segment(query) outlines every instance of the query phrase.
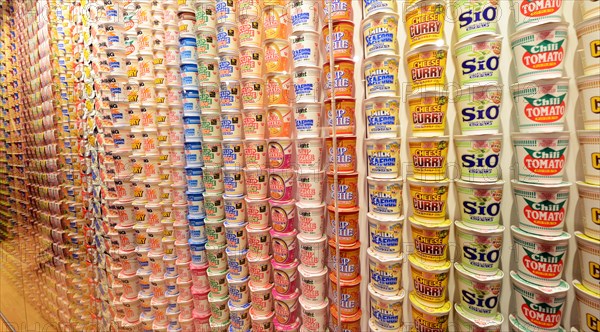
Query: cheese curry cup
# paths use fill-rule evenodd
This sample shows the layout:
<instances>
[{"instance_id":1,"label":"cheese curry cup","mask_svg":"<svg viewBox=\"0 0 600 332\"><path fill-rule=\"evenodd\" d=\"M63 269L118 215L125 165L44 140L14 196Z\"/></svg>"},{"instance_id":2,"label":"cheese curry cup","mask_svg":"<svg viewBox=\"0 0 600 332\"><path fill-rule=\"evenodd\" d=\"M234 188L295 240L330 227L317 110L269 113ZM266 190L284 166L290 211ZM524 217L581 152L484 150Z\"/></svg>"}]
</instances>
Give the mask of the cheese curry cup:
<instances>
[{"instance_id":1,"label":"cheese curry cup","mask_svg":"<svg viewBox=\"0 0 600 332\"><path fill-rule=\"evenodd\" d=\"M438 307L430 307L423 304L418 300L417 293L414 291L409 294L409 300L410 300L413 323L415 327L414 331L430 331L430 329L436 331L448 331L449 319L449 314L452 308L451 302L444 302Z\"/></svg>"},{"instance_id":2,"label":"cheese curry cup","mask_svg":"<svg viewBox=\"0 0 600 332\"><path fill-rule=\"evenodd\" d=\"M448 91L427 91L425 92L411 94L408 98L409 114L413 136L419 137L426 136L439 136L444 135L446 124L446 117L448 105Z\"/></svg>"},{"instance_id":3,"label":"cheese curry cup","mask_svg":"<svg viewBox=\"0 0 600 332\"><path fill-rule=\"evenodd\" d=\"M405 20L404 20L410 48L413 49L418 46L435 43L444 39L444 27L446 11L446 5L444 1L434 0L428 0L424 1L419 1L411 5L406 9Z\"/></svg>"},{"instance_id":4,"label":"cheese curry cup","mask_svg":"<svg viewBox=\"0 0 600 332\"><path fill-rule=\"evenodd\" d=\"M412 161L413 170L415 179L424 180L438 180L446 178L447 159L449 139L446 135L441 137L430 137L409 138L408 141L410 152L410 157Z\"/></svg>"},{"instance_id":5,"label":"cheese curry cup","mask_svg":"<svg viewBox=\"0 0 600 332\"><path fill-rule=\"evenodd\" d=\"M410 201L412 204L413 212L413 216L416 220L424 222L442 222L446 219L447 203L450 180L446 179L439 181L420 181L413 178L408 178Z\"/></svg>"},{"instance_id":6,"label":"cheese curry cup","mask_svg":"<svg viewBox=\"0 0 600 332\"><path fill-rule=\"evenodd\" d=\"M451 261L446 261L443 265L437 266L431 266L429 262L422 259L414 255L409 255L410 270L415 294L417 302L425 306L432 308L439 308L445 306L448 296L448 284L450 273Z\"/></svg>"},{"instance_id":7,"label":"cheese curry cup","mask_svg":"<svg viewBox=\"0 0 600 332\"><path fill-rule=\"evenodd\" d=\"M413 217L409 217L411 231L414 247L414 257L422 261L427 261L427 263L433 266L445 265L448 256L449 240L449 232L452 222L448 219L441 223L435 224L417 221Z\"/></svg>"},{"instance_id":8,"label":"cheese curry cup","mask_svg":"<svg viewBox=\"0 0 600 332\"><path fill-rule=\"evenodd\" d=\"M446 66L448 46L428 45L411 50L406 54L407 68L410 75L410 81L413 91L418 92L428 90L443 89L446 83Z\"/></svg>"}]
</instances>

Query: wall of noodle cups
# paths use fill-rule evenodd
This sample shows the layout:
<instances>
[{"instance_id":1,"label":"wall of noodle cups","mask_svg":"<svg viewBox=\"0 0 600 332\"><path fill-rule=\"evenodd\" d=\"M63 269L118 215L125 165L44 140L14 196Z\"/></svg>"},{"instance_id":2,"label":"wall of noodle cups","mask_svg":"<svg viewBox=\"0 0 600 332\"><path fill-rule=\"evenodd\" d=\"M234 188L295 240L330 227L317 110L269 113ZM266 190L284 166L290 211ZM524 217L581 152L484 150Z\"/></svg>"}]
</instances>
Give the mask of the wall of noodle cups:
<instances>
[{"instance_id":1,"label":"wall of noodle cups","mask_svg":"<svg viewBox=\"0 0 600 332\"><path fill-rule=\"evenodd\" d=\"M599 3L589 0L574 2L551 1L393 0L356 1L262 0L58 0L2 2L0 106L0 232L4 271L15 283L23 281L23 293L55 326L65 330L168 331L420 331L558 331L573 327L583 331L597 331L600 307L600 116Z\"/></svg>"}]
</instances>

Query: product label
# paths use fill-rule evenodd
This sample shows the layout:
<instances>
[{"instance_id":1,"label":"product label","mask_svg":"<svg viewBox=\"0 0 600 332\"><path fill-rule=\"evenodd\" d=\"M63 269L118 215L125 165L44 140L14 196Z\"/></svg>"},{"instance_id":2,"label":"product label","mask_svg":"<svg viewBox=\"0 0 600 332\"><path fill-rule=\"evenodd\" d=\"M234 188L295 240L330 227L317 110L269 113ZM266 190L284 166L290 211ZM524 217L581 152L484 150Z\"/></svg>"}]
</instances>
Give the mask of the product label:
<instances>
[{"instance_id":1,"label":"product label","mask_svg":"<svg viewBox=\"0 0 600 332\"><path fill-rule=\"evenodd\" d=\"M556 306L552 306L546 303L537 303L523 296L523 300L525 303L521 306L521 310L522 314L526 317L529 322L536 326L540 328L549 329L557 326L560 324L562 317L562 303Z\"/></svg>"},{"instance_id":2,"label":"product label","mask_svg":"<svg viewBox=\"0 0 600 332\"><path fill-rule=\"evenodd\" d=\"M527 148L523 148L526 150L527 154L524 159L525 167L534 174L543 175L553 175L557 174L563 170L565 162L565 157L564 155L566 148L555 150L549 147L547 147L538 151Z\"/></svg>"},{"instance_id":3,"label":"product label","mask_svg":"<svg viewBox=\"0 0 600 332\"><path fill-rule=\"evenodd\" d=\"M563 1L561 0L538 0L534 1L530 0L522 0L519 6L519 10L522 15L528 17L541 17L550 15L556 12L561 8Z\"/></svg>"},{"instance_id":4,"label":"product label","mask_svg":"<svg viewBox=\"0 0 600 332\"><path fill-rule=\"evenodd\" d=\"M533 121L543 123L550 123L558 121L564 116L566 108L565 98L566 94L558 95L560 96L554 96L550 94L546 94L540 98L536 98L524 97L527 103L524 109L525 116Z\"/></svg>"},{"instance_id":5,"label":"product label","mask_svg":"<svg viewBox=\"0 0 600 332\"><path fill-rule=\"evenodd\" d=\"M538 70L550 69L556 67L563 62L565 52L562 46L566 39L563 39L556 42L545 40L535 45L521 45L527 51L523 54L522 63L528 68Z\"/></svg>"},{"instance_id":6,"label":"product label","mask_svg":"<svg viewBox=\"0 0 600 332\"><path fill-rule=\"evenodd\" d=\"M564 221L565 211L564 205L568 202L566 200L559 202L549 200L550 198L540 202L536 202L525 198L524 199L527 204L523 212L525 217L532 223L538 226L552 228L557 226Z\"/></svg>"},{"instance_id":7,"label":"product label","mask_svg":"<svg viewBox=\"0 0 600 332\"><path fill-rule=\"evenodd\" d=\"M522 259L525 268L534 275L543 279L552 279L562 274L564 264L563 259L564 253L555 256L547 252L539 253L535 253L525 248L524 248L526 255Z\"/></svg>"}]
</instances>

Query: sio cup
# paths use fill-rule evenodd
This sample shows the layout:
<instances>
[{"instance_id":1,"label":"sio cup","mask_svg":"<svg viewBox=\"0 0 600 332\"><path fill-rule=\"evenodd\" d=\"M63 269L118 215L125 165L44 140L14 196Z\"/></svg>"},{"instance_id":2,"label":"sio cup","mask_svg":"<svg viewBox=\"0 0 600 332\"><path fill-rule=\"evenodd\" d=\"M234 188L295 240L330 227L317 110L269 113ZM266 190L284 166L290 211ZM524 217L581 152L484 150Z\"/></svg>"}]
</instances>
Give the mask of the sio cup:
<instances>
[{"instance_id":1,"label":"sio cup","mask_svg":"<svg viewBox=\"0 0 600 332\"><path fill-rule=\"evenodd\" d=\"M326 299L326 279L328 270L326 268L316 272L307 271L305 266L301 265L298 267L298 271L300 278L300 288L302 295L301 299L303 299L306 304L319 304L323 303Z\"/></svg>"},{"instance_id":2,"label":"sio cup","mask_svg":"<svg viewBox=\"0 0 600 332\"><path fill-rule=\"evenodd\" d=\"M598 146L600 142L600 132L593 130L588 131L579 131L577 132L583 156L584 166L584 179L586 183L600 186L600 147Z\"/></svg>"},{"instance_id":3,"label":"sio cup","mask_svg":"<svg viewBox=\"0 0 600 332\"><path fill-rule=\"evenodd\" d=\"M598 213L598 207L600 204L600 186L591 185L583 182L578 181L577 183L579 198L583 203L583 231L585 235L595 239L600 239L600 213Z\"/></svg>"},{"instance_id":4,"label":"sio cup","mask_svg":"<svg viewBox=\"0 0 600 332\"><path fill-rule=\"evenodd\" d=\"M466 269L459 263L454 263L456 281L458 292L462 295L459 304L465 312L472 316L478 317L482 319L495 317L498 313L502 287L502 281L504 274L501 270L497 270L493 275L481 275L470 271ZM477 300L473 301L476 296Z\"/></svg>"},{"instance_id":5,"label":"sio cup","mask_svg":"<svg viewBox=\"0 0 600 332\"><path fill-rule=\"evenodd\" d=\"M494 182L498 180L499 172L500 156L502 145L502 135L464 136L454 135L454 140L461 171L460 175L462 180L476 182Z\"/></svg>"},{"instance_id":6,"label":"sio cup","mask_svg":"<svg viewBox=\"0 0 600 332\"><path fill-rule=\"evenodd\" d=\"M584 126L585 130L596 130L600 129L600 75L591 75L587 76L581 76L576 79L578 88L580 95Z\"/></svg>"},{"instance_id":7,"label":"sio cup","mask_svg":"<svg viewBox=\"0 0 600 332\"><path fill-rule=\"evenodd\" d=\"M500 70L499 72L502 41L502 36L488 35L490 36L481 36L466 40L459 43L454 46L457 65L462 68L458 75L460 84L462 87L488 83L493 84L497 84L500 77Z\"/></svg>"},{"instance_id":8,"label":"sio cup","mask_svg":"<svg viewBox=\"0 0 600 332\"><path fill-rule=\"evenodd\" d=\"M383 138L381 139L367 139L366 144L368 172L368 175L375 178L396 178L401 175L400 150L400 138Z\"/></svg>"},{"instance_id":9,"label":"sio cup","mask_svg":"<svg viewBox=\"0 0 600 332\"><path fill-rule=\"evenodd\" d=\"M296 156L296 165L298 166L298 170L302 171L305 170L321 170L323 165L323 139L319 138L299 138L295 140Z\"/></svg>"},{"instance_id":10,"label":"sio cup","mask_svg":"<svg viewBox=\"0 0 600 332\"><path fill-rule=\"evenodd\" d=\"M201 125L202 135L204 140L212 140L219 141L219 145L222 138L221 129L221 118L220 114L201 114L200 119L201 117ZM211 143L214 144L214 142Z\"/></svg>"},{"instance_id":11,"label":"sio cup","mask_svg":"<svg viewBox=\"0 0 600 332\"><path fill-rule=\"evenodd\" d=\"M500 180L496 182L469 182L461 180L456 180L457 195L460 211L461 221L469 227L479 229L497 229L500 223L500 209L503 193L504 180Z\"/></svg>"},{"instance_id":12,"label":"sio cup","mask_svg":"<svg viewBox=\"0 0 600 332\"><path fill-rule=\"evenodd\" d=\"M517 112L517 121L520 132L525 133L550 132L560 131L564 130L566 119L566 115L569 90L569 78L559 78L548 80L538 80L528 83L517 83L511 86L512 95Z\"/></svg>"},{"instance_id":13,"label":"sio cup","mask_svg":"<svg viewBox=\"0 0 600 332\"><path fill-rule=\"evenodd\" d=\"M367 251L369 271L370 280L368 285L381 294L394 296L400 294L402 291L402 276L403 256L401 255L396 257L392 256L383 255L376 252L371 248L368 248Z\"/></svg>"},{"instance_id":14,"label":"sio cup","mask_svg":"<svg viewBox=\"0 0 600 332\"><path fill-rule=\"evenodd\" d=\"M560 236L563 231L570 193L571 182L566 182L554 185L546 184L532 184L524 183L513 180L513 191L516 203L518 216L518 224L521 230L534 234L542 236Z\"/></svg>"},{"instance_id":15,"label":"sio cup","mask_svg":"<svg viewBox=\"0 0 600 332\"><path fill-rule=\"evenodd\" d=\"M267 198L261 199L251 199L248 197L246 198L247 214L247 220L249 224L249 228L258 229L264 229L269 228L269 203Z\"/></svg>"},{"instance_id":16,"label":"sio cup","mask_svg":"<svg viewBox=\"0 0 600 332\"><path fill-rule=\"evenodd\" d=\"M498 2L487 2L482 5L474 0L452 0L450 4L451 11L455 21L455 29L457 36L459 42L470 38L485 35L493 35L497 33L498 29L498 23L501 13Z\"/></svg>"},{"instance_id":17,"label":"sio cup","mask_svg":"<svg viewBox=\"0 0 600 332\"><path fill-rule=\"evenodd\" d=\"M516 153L518 168L518 181L527 182L545 184L558 184L562 182L568 150L569 136L569 132L557 132L553 133L532 133L526 134L512 133L513 145Z\"/></svg>"},{"instance_id":18,"label":"sio cup","mask_svg":"<svg viewBox=\"0 0 600 332\"><path fill-rule=\"evenodd\" d=\"M517 75L518 82L529 82L541 79L559 78L563 76L564 64L564 59L567 51L568 23L547 23L517 32L511 36L511 47L513 51Z\"/></svg>"},{"instance_id":19,"label":"sio cup","mask_svg":"<svg viewBox=\"0 0 600 332\"><path fill-rule=\"evenodd\" d=\"M454 95L454 99L458 117L458 121L463 135L497 134L500 130L500 110L502 103L502 87L495 84L485 84L480 86L476 86L466 87L456 91Z\"/></svg>"}]
</instances>

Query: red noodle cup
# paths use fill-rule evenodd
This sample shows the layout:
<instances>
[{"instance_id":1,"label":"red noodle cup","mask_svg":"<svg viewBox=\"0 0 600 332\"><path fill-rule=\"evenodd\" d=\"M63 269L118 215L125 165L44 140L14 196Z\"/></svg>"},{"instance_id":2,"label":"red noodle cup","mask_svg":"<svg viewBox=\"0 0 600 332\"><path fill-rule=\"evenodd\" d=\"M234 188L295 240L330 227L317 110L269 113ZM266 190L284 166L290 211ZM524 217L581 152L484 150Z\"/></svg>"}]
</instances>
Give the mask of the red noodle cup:
<instances>
[{"instance_id":1,"label":"red noodle cup","mask_svg":"<svg viewBox=\"0 0 600 332\"><path fill-rule=\"evenodd\" d=\"M237 167L241 168L245 165L244 148L242 141L223 141L222 143L223 163L225 167Z\"/></svg>"},{"instance_id":2,"label":"red noodle cup","mask_svg":"<svg viewBox=\"0 0 600 332\"><path fill-rule=\"evenodd\" d=\"M279 331L299 331L300 325L300 321L298 318L298 298L300 294L298 290L288 295L284 295L279 293L274 290L272 293L275 301L274 302L275 320L274 324Z\"/></svg>"},{"instance_id":3,"label":"red noodle cup","mask_svg":"<svg viewBox=\"0 0 600 332\"><path fill-rule=\"evenodd\" d=\"M244 109L242 112L243 125L242 127L245 139L264 139L266 134L267 114L262 108L257 109Z\"/></svg>"},{"instance_id":4,"label":"red noodle cup","mask_svg":"<svg viewBox=\"0 0 600 332\"><path fill-rule=\"evenodd\" d=\"M352 208L358 206L358 173L351 173L349 174L339 174L338 179L338 187L337 191L338 195L338 201L337 203L339 208ZM335 191L334 178L332 174L327 174L327 187L330 194L328 195L327 199L328 205L333 205L335 202Z\"/></svg>"},{"instance_id":5,"label":"red noodle cup","mask_svg":"<svg viewBox=\"0 0 600 332\"><path fill-rule=\"evenodd\" d=\"M249 199L262 199L267 198L268 194L268 172L266 168L255 166L244 168L246 187L246 191Z\"/></svg>"},{"instance_id":6,"label":"red noodle cup","mask_svg":"<svg viewBox=\"0 0 600 332\"><path fill-rule=\"evenodd\" d=\"M340 257L339 261L340 271L339 275L341 280L351 280L359 276L360 270L360 242L355 242L354 244L348 245L340 245ZM335 242L331 239L329 242L329 258L328 265L331 270L333 275L337 275L338 258L337 260Z\"/></svg>"},{"instance_id":7,"label":"red noodle cup","mask_svg":"<svg viewBox=\"0 0 600 332\"><path fill-rule=\"evenodd\" d=\"M241 47L261 47L263 40L263 34L268 32L263 29L263 22L260 16L246 13L246 15L238 17L239 41Z\"/></svg>"},{"instance_id":8,"label":"red noodle cup","mask_svg":"<svg viewBox=\"0 0 600 332\"><path fill-rule=\"evenodd\" d=\"M334 59L352 59L354 55L353 37L354 33L354 24L350 21L339 21L333 23L333 29L330 33L329 25L325 25L322 30L323 42L325 46L325 58L328 63L329 59L331 47L333 47L332 51ZM333 38L333 41L330 39Z\"/></svg>"},{"instance_id":9,"label":"red noodle cup","mask_svg":"<svg viewBox=\"0 0 600 332\"><path fill-rule=\"evenodd\" d=\"M328 22L330 18L334 21L353 20L353 6L351 0L334 0L330 3L325 1L320 2L324 12L324 22ZM329 13L331 9L331 14Z\"/></svg>"},{"instance_id":10,"label":"red noodle cup","mask_svg":"<svg viewBox=\"0 0 600 332\"><path fill-rule=\"evenodd\" d=\"M265 85L264 80L260 79L246 79L242 81L241 88L241 100L243 108L246 109L256 107L263 107L265 99Z\"/></svg>"},{"instance_id":11,"label":"red noodle cup","mask_svg":"<svg viewBox=\"0 0 600 332\"><path fill-rule=\"evenodd\" d=\"M305 138L303 139L298 139L295 141L296 151L296 164L300 171L307 170L322 170L322 164L323 144L323 140L319 138Z\"/></svg>"},{"instance_id":12,"label":"red noodle cup","mask_svg":"<svg viewBox=\"0 0 600 332\"><path fill-rule=\"evenodd\" d=\"M174 145L168 148L168 158L171 164L171 166L181 167L185 165L185 151L183 147L184 146L178 146ZM177 140L181 138L177 137L180 136L176 133L178 132L172 131L170 133L170 139L173 144L173 140ZM177 136L175 135L173 134L177 134ZM174 143L177 144L179 143Z\"/></svg>"},{"instance_id":13,"label":"red noodle cup","mask_svg":"<svg viewBox=\"0 0 600 332\"><path fill-rule=\"evenodd\" d=\"M337 138L337 172L342 173L351 173L356 171L357 160L356 157L356 136L341 136ZM326 140L326 148L329 164L328 172L334 172L333 139L328 137Z\"/></svg>"},{"instance_id":14,"label":"red noodle cup","mask_svg":"<svg viewBox=\"0 0 600 332\"><path fill-rule=\"evenodd\" d=\"M250 277L250 283L251 283L257 286L263 286L268 285L271 281L272 268L271 261L272 255L267 258L248 257Z\"/></svg>"},{"instance_id":15,"label":"red noodle cup","mask_svg":"<svg viewBox=\"0 0 600 332\"><path fill-rule=\"evenodd\" d=\"M269 204L268 199L252 199L246 198L247 214L247 220L249 224L249 228L256 229L264 229L269 227Z\"/></svg>"},{"instance_id":16,"label":"red noodle cup","mask_svg":"<svg viewBox=\"0 0 600 332\"><path fill-rule=\"evenodd\" d=\"M291 36L290 40L292 52L292 56L294 67L307 66L319 66L320 63L319 58L320 41L319 34L315 32L310 32L306 32L298 33ZM306 0L300 0L306 3Z\"/></svg>"},{"instance_id":17,"label":"red noodle cup","mask_svg":"<svg viewBox=\"0 0 600 332\"><path fill-rule=\"evenodd\" d=\"M296 239L297 231L293 229L291 232L283 233L278 232L273 229L270 233L271 233L272 244L274 261L278 263L286 264L290 263L294 261L296 257L296 249L297 243Z\"/></svg>"},{"instance_id":18,"label":"red noodle cup","mask_svg":"<svg viewBox=\"0 0 600 332\"><path fill-rule=\"evenodd\" d=\"M209 283L207 273L208 266L207 264L199 266L197 265L185 263L186 264L181 264L182 268L189 266L189 270L191 271L191 278L194 290L200 290L201 292L209 287ZM178 263L178 268L180 265Z\"/></svg>"},{"instance_id":19,"label":"red noodle cup","mask_svg":"<svg viewBox=\"0 0 600 332\"><path fill-rule=\"evenodd\" d=\"M361 277L359 276L351 280L346 281L344 280L337 280L335 273L329 273L329 294L332 299L333 305L337 308L338 298L337 286L339 282L341 292L339 301L340 305L339 311L346 316L354 315L359 311L361 302L360 299L360 287Z\"/></svg>"},{"instance_id":20,"label":"red noodle cup","mask_svg":"<svg viewBox=\"0 0 600 332\"><path fill-rule=\"evenodd\" d=\"M355 87L354 73L355 65L353 61L349 60L339 60L334 64L333 73L333 89L335 89L335 97L354 97ZM326 93L325 97L329 99L332 98L332 71L329 63L325 63L323 71L325 76L324 87Z\"/></svg>"},{"instance_id":21,"label":"red noodle cup","mask_svg":"<svg viewBox=\"0 0 600 332\"><path fill-rule=\"evenodd\" d=\"M327 246L327 237L323 236L319 239L308 239L301 235L298 236L299 248L299 258L302 265L304 269L308 272L314 272L314 273L322 271L325 267L325 255Z\"/></svg>"},{"instance_id":22,"label":"red noodle cup","mask_svg":"<svg viewBox=\"0 0 600 332\"><path fill-rule=\"evenodd\" d=\"M266 74L273 74L285 72L289 71L290 64L290 60L292 56L292 50L289 44L286 40L270 40L264 43L264 67Z\"/></svg>"},{"instance_id":23,"label":"red noodle cup","mask_svg":"<svg viewBox=\"0 0 600 332\"><path fill-rule=\"evenodd\" d=\"M224 185L223 172L221 167L217 166L206 166L202 168L203 172L203 179L206 193L211 194L218 194L223 193L224 189Z\"/></svg>"},{"instance_id":24,"label":"red noodle cup","mask_svg":"<svg viewBox=\"0 0 600 332\"><path fill-rule=\"evenodd\" d=\"M347 245L355 243L359 238L359 208L339 209L338 214L338 220L336 224L335 208L328 205L327 210L329 218L329 222L327 226L327 235L331 238L335 238L335 229L338 228L338 239L340 244Z\"/></svg>"},{"instance_id":25,"label":"red noodle cup","mask_svg":"<svg viewBox=\"0 0 600 332\"><path fill-rule=\"evenodd\" d=\"M240 71L240 75L242 79L255 78L260 78L263 76L264 54L264 49L256 47L242 47L240 51L239 60Z\"/></svg>"},{"instance_id":26,"label":"red noodle cup","mask_svg":"<svg viewBox=\"0 0 600 332\"><path fill-rule=\"evenodd\" d=\"M250 289L250 297L252 305L252 309L256 314L265 315L272 313L273 309L273 303L272 290L274 286L273 284L268 284L263 286L257 285L250 281L248 285Z\"/></svg>"},{"instance_id":27,"label":"red noodle cup","mask_svg":"<svg viewBox=\"0 0 600 332\"><path fill-rule=\"evenodd\" d=\"M119 235L118 239L119 249L125 251L131 251L135 249L135 233L132 226L123 226L117 225L115 228Z\"/></svg>"},{"instance_id":28,"label":"red noodle cup","mask_svg":"<svg viewBox=\"0 0 600 332\"><path fill-rule=\"evenodd\" d=\"M355 117L355 100L350 98L346 99L336 99L336 109L334 113L332 110L332 101L330 100L325 101L325 111L327 115L327 124L329 128L329 134L333 133L333 124L334 118L336 123L336 134L341 135L354 135L355 133L356 122Z\"/></svg>"},{"instance_id":29,"label":"red noodle cup","mask_svg":"<svg viewBox=\"0 0 600 332\"><path fill-rule=\"evenodd\" d=\"M293 169L271 169L269 172L269 186L270 196L272 200L281 202L284 201L289 201L293 199L294 193L295 173Z\"/></svg>"},{"instance_id":30,"label":"red noodle cup","mask_svg":"<svg viewBox=\"0 0 600 332\"><path fill-rule=\"evenodd\" d=\"M129 202L133 200L133 188L131 184L130 177L119 177L114 179L115 188L117 195L118 198L120 202Z\"/></svg>"},{"instance_id":31,"label":"red noodle cup","mask_svg":"<svg viewBox=\"0 0 600 332\"><path fill-rule=\"evenodd\" d=\"M295 201L283 202L279 202L271 200L269 202L270 207L270 211L271 221L273 225L273 229L278 232L289 232L293 230L295 226L296 214L295 205Z\"/></svg>"},{"instance_id":32,"label":"red noodle cup","mask_svg":"<svg viewBox=\"0 0 600 332\"><path fill-rule=\"evenodd\" d=\"M248 248L249 250L248 257L266 258L269 257L271 244L270 232L271 228L259 229L250 228L249 224L246 228L248 236Z\"/></svg>"},{"instance_id":33,"label":"red noodle cup","mask_svg":"<svg viewBox=\"0 0 600 332\"><path fill-rule=\"evenodd\" d=\"M124 309L124 321L127 323L133 324L138 322L141 311L141 306L140 302L138 298L132 299L122 298L121 299ZM136 328L133 325L132 328Z\"/></svg>"},{"instance_id":34,"label":"red noodle cup","mask_svg":"<svg viewBox=\"0 0 600 332\"><path fill-rule=\"evenodd\" d=\"M275 287L274 290L281 295L285 295L293 293L296 291L296 283L298 276L297 270L299 264L298 260L294 260L294 261L288 264L277 263L275 260L270 260L273 266L274 282Z\"/></svg>"},{"instance_id":35,"label":"red noodle cup","mask_svg":"<svg viewBox=\"0 0 600 332\"><path fill-rule=\"evenodd\" d=\"M324 196L323 191L324 171L298 171L296 177L297 198L299 203L316 204L320 204L323 200Z\"/></svg>"},{"instance_id":36,"label":"red noodle cup","mask_svg":"<svg viewBox=\"0 0 600 332\"><path fill-rule=\"evenodd\" d=\"M224 191L226 195L235 196L239 196L244 195L245 191L245 185L244 174L241 168L224 168L223 173Z\"/></svg>"}]
</instances>

